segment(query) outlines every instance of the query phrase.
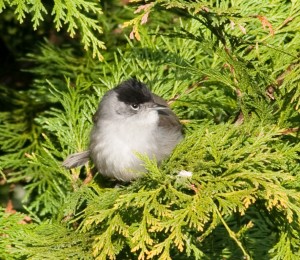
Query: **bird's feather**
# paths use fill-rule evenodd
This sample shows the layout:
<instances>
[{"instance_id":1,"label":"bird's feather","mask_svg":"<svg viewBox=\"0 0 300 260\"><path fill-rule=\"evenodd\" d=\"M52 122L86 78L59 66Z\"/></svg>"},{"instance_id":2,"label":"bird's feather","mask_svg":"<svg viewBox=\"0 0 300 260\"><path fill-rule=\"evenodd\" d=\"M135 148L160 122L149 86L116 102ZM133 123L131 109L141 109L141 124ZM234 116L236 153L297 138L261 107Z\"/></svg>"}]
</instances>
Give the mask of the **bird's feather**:
<instances>
[{"instance_id":1,"label":"bird's feather","mask_svg":"<svg viewBox=\"0 0 300 260\"><path fill-rule=\"evenodd\" d=\"M80 152L69 155L64 161L62 165L68 169L77 167L83 165L89 161L90 155L90 151L88 150L86 151Z\"/></svg>"}]
</instances>

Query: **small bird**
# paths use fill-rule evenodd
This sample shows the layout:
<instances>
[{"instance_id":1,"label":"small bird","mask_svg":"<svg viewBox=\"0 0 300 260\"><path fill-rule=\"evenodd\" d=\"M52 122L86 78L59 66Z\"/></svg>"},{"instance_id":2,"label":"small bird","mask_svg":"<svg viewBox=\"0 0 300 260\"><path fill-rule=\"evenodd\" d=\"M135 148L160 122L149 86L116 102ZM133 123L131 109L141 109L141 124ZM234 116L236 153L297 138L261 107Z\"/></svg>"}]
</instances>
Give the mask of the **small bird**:
<instances>
[{"instance_id":1,"label":"small bird","mask_svg":"<svg viewBox=\"0 0 300 260\"><path fill-rule=\"evenodd\" d=\"M73 154L67 157L63 164L67 168L73 168L85 164L91 158L98 171L104 176L126 182L134 180L140 177L145 170L143 163L136 154L147 155L150 159L155 159L159 162L169 156L175 147L183 137L182 130L182 126L177 117L168 106L166 101L149 90L146 85L135 79L128 79L109 91L104 95L94 116L94 124L91 132L89 150L82 152Z\"/></svg>"}]
</instances>

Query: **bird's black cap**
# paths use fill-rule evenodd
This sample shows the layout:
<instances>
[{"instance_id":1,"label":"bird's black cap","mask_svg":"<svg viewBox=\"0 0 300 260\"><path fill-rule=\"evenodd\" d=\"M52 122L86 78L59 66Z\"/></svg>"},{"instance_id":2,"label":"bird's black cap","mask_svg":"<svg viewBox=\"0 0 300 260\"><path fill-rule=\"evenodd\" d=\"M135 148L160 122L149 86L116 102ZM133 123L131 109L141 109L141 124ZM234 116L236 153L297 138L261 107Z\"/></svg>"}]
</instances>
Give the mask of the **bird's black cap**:
<instances>
[{"instance_id":1,"label":"bird's black cap","mask_svg":"<svg viewBox=\"0 0 300 260\"><path fill-rule=\"evenodd\" d=\"M117 94L118 100L127 104L140 104L151 101L153 100L152 95L150 91L146 86L146 85L135 79L130 79L123 82L114 89L114 90Z\"/></svg>"}]
</instances>

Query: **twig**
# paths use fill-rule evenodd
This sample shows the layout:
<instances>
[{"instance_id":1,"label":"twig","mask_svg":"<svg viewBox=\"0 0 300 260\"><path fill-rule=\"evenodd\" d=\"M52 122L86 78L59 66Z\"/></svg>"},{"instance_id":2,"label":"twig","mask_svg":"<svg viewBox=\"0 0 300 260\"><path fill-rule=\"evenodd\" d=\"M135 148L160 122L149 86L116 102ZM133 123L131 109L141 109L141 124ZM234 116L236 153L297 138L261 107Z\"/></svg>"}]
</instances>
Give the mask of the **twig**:
<instances>
[{"instance_id":1,"label":"twig","mask_svg":"<svg viewBox=\"0 0 300 260\"><path fill-rule=\"evenodd\" d=\"M91 168L88 166L90 165L86 165L87 173L86 177L83 182L84 185L88 184L93 178L93 176Z\"/></svg>"},{"instance_id":2,"label":"twig","mask_svg":"<svg viewBox=\"0 0 300 260\"><path fill-rule=\"evenodd\" d=\"M280 133L283 135L289 135L287 134L298 132L300 129L299 127L296 127L292 128L288 128L280 130Z\"/></svg>"},{"instance_id":3,"label":"twig","mask_svg":"<svg viewBox=\"0 0 300 260\"><path fill-rule=\"evenodd\" d=\"M278 88L282 85L284 81L286 76L294 69L297 64L298 66L298 62L296 62L291 64L290 64L285 71L278 76L274 84L269 85L266 89L266 93L269 98L273 100L275 100L274 93L276 88Z\"/></svg>"},{"instance_id":4,"label":"twig","mask_svg":"<svg viewBox=\"0 0 300 260\"><path fill-rule=\"evenodd\" d=\"M221 214L217 208L217 206L215 209L217 214L221 221L224 226L229 234L230 237L234 240L241 250L243 252L245 259L249 260L251 259L249 255L244 248L242 244L238 239L235 234L229 227L223 218Z\"/></svg>"},{"instance_id":5,"label":"twig","mask_svg":"<svg viewBox=\"0 0 300 260\"><path fill-rule=\"evenodd\" d=\"M170 105L171 104L177 100L183 95L185 94L189 94L191 92L200 85L200 82L197 82L193 84L189 87L181 94L176 94L173 98L169 99L167 103Z\"/></svg>"}]
</instances>

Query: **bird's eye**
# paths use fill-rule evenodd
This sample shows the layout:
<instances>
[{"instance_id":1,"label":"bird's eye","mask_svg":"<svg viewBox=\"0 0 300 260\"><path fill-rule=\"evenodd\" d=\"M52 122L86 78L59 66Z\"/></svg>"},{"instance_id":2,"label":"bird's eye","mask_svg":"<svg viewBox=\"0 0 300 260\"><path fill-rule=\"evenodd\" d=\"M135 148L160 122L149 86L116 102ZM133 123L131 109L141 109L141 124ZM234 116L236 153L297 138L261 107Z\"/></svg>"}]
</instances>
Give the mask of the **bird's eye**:
<instances>
[{"instance_id":1,"label":"bird's eye","mask_svg":"<svg viewBox=\"0 0 300 260\"><path fill-rule=\"evenodd\" d=\"M131 104L131 108L134 110L138 110L139 109L139 105L137 104Z\"/></svg>"}]
</instances>

